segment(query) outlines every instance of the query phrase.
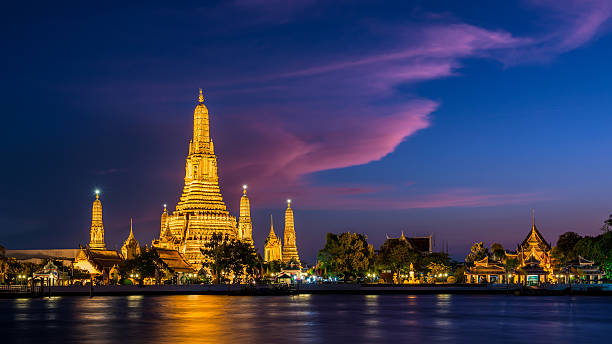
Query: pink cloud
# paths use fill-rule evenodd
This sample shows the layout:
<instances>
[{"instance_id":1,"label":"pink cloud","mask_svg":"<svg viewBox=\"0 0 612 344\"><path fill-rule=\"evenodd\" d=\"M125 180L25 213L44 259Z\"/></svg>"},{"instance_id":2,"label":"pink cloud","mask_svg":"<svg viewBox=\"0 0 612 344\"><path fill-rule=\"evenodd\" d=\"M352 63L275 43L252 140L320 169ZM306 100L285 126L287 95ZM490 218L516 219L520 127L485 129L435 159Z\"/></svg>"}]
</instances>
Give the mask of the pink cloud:
<instances>
[{"instance_id":1,"label":"pink cloud","mask_svg":"<svg viewBox=\"0 0 612 344\"><path fill-rule=\"evenodd\" d=\"M377 207L389 209L490 206L521 203L545 197L536 193L498 193L475 189L453 189L425 194L406 193L399 197L390 197L394 188L384 187L368 188L361 186L319 187L310 176L317 172L366 164L383 158L391 153L407 138L431 125L431 115L441 104L430 100L396 95L393 90L396 85L455 76L463 58L487 58L509 63L516 63L547 58L582 45L595 37L612 14L612 3L601 1L553 1L543 0L530 3L549 11L543 15L555 24L546 32L528 37L518 37L507 31L491 30L458 22L412 25L387 32L383 39L392 42L388 49L348 56L322 58L290 71L270 71L263 76L225 83L243 85L242 92L263 92L267 95L278 93L291 100L291 107L271 103L249 107L249 113L238 111L231 116L232 126L225 129L218 146L227 162L222 161L222 175L229 185L250 184L252 191L263 190L259 205L277 204L279 199L298 196L301 204L308 207L366 209ZM244 0L236 3L245 7L271 5L270 1ZM233 146L231 137L237 135L250 145ZM374 106L380 99L392 99L393 106ZM299 3L299 9L312 4L311 0Z\"/></svg>"}]
</instances>

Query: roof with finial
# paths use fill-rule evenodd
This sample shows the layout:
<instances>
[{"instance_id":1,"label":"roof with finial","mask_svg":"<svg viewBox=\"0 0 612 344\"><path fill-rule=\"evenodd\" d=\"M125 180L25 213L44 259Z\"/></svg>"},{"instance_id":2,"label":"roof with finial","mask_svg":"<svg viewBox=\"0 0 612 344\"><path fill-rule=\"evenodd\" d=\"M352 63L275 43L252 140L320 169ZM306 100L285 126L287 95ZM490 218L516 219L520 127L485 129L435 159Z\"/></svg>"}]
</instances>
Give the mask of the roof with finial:
<instances>
[{"instance_id":1,"label":"roof with finial","mask_svg":"<svg viewBox=\"0 0 612 344\"><path fill-rule=\"evenodd\" d=\"M535 215L533 215L532 226L530 233L527 236L523 241L520 246L523 247L529 242L535 242L544 245L546 249L551 249L551 247L549 243L545 240L543 236L537 228L535 222Z\"/></svg>"},{"instance_id":2,"label":"roof with finial","mask_svg":"<svg viewBox=\"0 0 612 344\"><path fill-rule=\"evenodd\" d=\"M270 217L271 219L271 223L270 232L268 237L269 239L272 238L276 238L276 237L273 227L273 217L271 213Z\"/></svg>"},{"instance_id":3,"label":"roof with finial","mask_svg":"<svg viewBox=\"0 0 612 344\"><path fill-rule=\"evenodd\" d=\"M204 100L202 88L199 88L199 95L198 99L199 103L203 103L203 99Z\"/></svg>"},{"instance_id":4,"label":"roof with finial","mask_svg":"<svg viewBox=\"0 0 612 344\"><path fill-rule=\"evenodd\" d=\"M130 233L128 237L128 240L133 239L135 239L133 233L133 221L131 217L130 220Z\"/></svg>"}]
</instances>

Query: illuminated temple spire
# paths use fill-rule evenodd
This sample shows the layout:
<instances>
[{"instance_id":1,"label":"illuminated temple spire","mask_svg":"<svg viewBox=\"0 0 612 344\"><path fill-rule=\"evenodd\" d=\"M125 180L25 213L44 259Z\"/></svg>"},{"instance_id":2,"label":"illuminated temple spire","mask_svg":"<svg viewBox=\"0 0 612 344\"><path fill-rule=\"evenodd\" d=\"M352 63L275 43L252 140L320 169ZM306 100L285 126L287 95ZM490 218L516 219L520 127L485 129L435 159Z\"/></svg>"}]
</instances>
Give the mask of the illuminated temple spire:
<instances>
[{"instance_id":1,"label":"illuminated temple spire","mask_svg":"<svg viewBox=\"0 0 612 344\"><path fill-rule=\"evenodd\" d=\"M243 195L240 201L240 212L238 230L238 235L239 239L249 243L253 244L252 233L252 224L250 212L250 202L248 197L246 193L247 191L247 185L243 185Z\"/></svg>"},{"instance_id":2,"label":"illuminated temple spire","mask_svg":"<svg viewBox=\"0 0 612 344\"><path fill-rule=\"evenodd\" d=\"M194 121L193 136L189 146L189 153L186 160L185 173L185 183L182 195L176 209L178 211L202 211L213 212L224 215L228 214L226 207L223 201L218 182L217 163L212 141L210 137L209 124L209 115L207 107L203 104L203 96L201 88L198 100L193 117Z\"/></svg>"},{"instance_id":3,"label":"illuminated temple spire","mask_svg":"<svg viewBox=\"0 0 612 344\"><path fill-rule=\"evenodd\" d=\"M273 227L273 220L272 215L270 215L271 223L270 232L265 242L264 253L264 260L267 262L274 261L278 261L282 260L282 244L279 238L275 234Z\"/></svg>"},{"instance_id":4,"label":"illuminated temple spire","mask_svg":"<svg viewBox=\"0 0 612 344\"><path fill-rule=\"evenodd\" d=\"M294 226L294 220L293 211L291 208L291 201L289 198L287 201L287 208L285 212L285 224L284 239L282 257L284 262L289 262L294 259L300 265L299 257L297 249L296 240L296 236Z\"/></svg>"},{"instance_id":5,"label":"illuminated temple spire","mask_svg":"<svg viewBox=\"0 0 612 344\"><path fill-rule=\"evenodd\" d=\"M90 241L89 246L93 249L106 249L104 238L104 230L102 216L102 206L99 197L100 190L95 190L96 198L93 203L92 210L92 219L90 233Z\"/></svg>"},{"instance_id":6,"label":"illuminated temple spire","mask_svg":"<svg viewBox=\"0 0 612 344\"><path fill-rule=\"evenodd\" d=\"M129 260L136 258L141 253L140 246L138 242L135 238L133 234L133 222L131 217L130 219L130 233L128 237L125 241L121 249L121 253L124 259Z\"/></svg>"},{"instance_id":7,"label":"illuminated temple spire","mask_svg":"<svg viewBox=\"0 0 612 344\"><path fill-rule=\"evenodd\" d=\"M220 234L231 239L240 239L236 218L230 215L223 200L220 188L217 167L217 159L214 152L214 147L210 134L209 112L204 103L204 97L201 89L200 89L193 115L193 132L186 159L184 185L179 201L173 212L169 214L165 205L161 218L160 238L153 241L152 246L178 250L189 263L200 265L204 258L201 250L214 234ZM243 231L245 235L251 236L251 229Z\"/></svg>"}]
</instances>

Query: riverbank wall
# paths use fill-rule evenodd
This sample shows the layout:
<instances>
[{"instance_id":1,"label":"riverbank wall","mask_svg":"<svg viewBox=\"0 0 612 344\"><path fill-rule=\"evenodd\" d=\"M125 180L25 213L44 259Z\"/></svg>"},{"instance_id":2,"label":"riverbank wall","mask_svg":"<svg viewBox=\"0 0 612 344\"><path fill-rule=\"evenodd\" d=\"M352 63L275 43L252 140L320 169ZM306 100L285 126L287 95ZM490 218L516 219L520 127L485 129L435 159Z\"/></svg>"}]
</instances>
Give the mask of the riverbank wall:
<instances>
[{"instance_id":1,"label":"riverbank wall","mask_svg":"<svg viewBox=\"0 0 612 344\"><path fill-rule=\"evenodd\" d=\"M527 287L520 285L490 284L421 284L417 285L351 284L333 284L259 285L237 284L186 285L104 286L57 286L45 287L29 294L22 289L19 293L0 293L0 297L10 298L21 297L75 296L154 295L286 295L309 294L354 294L369 295L392 294L497 294L530 295L612 295L612 284L559 284L536 287Z\"/></svg>"}]
</instances>

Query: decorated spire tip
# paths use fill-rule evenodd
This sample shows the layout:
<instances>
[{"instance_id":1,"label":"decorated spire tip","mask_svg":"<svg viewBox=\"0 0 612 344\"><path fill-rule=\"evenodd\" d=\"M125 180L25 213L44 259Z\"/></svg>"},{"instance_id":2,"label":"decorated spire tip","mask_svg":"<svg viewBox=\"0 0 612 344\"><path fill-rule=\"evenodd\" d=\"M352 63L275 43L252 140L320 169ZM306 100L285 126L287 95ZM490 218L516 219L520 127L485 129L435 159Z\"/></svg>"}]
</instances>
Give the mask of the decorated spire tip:
<instances>
[{"instance_id":1,"label":"decorated spire tip","mask_svg":"<svg viewBox=\"0 0 612 344\"><path fill-rule=\"evenodd\" d=\"M167 204L163 204L164 210L165 211L167 207Z\"/></svg>"},{"instance_id":2,"label":"decorated spire tip","mask_svg":"<svg viewBox=\"0 0 612 344\"><path fill-rule=\"evenodd\" d=\"M245 184L242 186L243 190L243 194L246 195L247 185Z\"/></svg>"},{"instance_id":3,"label":"decorated spire tip","mask_svg":"<svg viewBox=\"0 0 612 344\"><path fill-rule=\"evenodd\" d=\"M291 199L287 199L287 203L289 207L292 201Z\"/></svg>"},{"instance_id":4,"label":"decorated spire tip","mask_svg":"<svg viewBox=\"0 0 612 344\"><path fill-rule=\"evenodd\" d=\"M130 219L130 236L133 236L133 221L131 216Z\"/></svg>"},{"instance_id":5,"label":"decorated spire tip","mask_svg":"<svg viewBox=\"0 0 612 344\"><path fill-rule=\"evenodd\" d=\"M100 190L98 189L95 190L96 198L97 199L99 199Z\"/></svg>"},{"instance_id":6,"label":"decorated spire tip","mask_svg":"<svg viewBox=\"0 0 612 344\"><path fill-rule=\"evenodd\" d=\"M199 88L199 99L198 97L199 103L203 103L204 97L203 99L203 95L202 88Z\"/></svg>"}]
</instances>

